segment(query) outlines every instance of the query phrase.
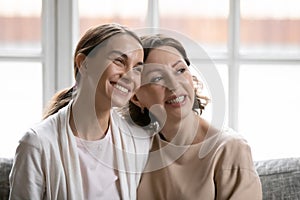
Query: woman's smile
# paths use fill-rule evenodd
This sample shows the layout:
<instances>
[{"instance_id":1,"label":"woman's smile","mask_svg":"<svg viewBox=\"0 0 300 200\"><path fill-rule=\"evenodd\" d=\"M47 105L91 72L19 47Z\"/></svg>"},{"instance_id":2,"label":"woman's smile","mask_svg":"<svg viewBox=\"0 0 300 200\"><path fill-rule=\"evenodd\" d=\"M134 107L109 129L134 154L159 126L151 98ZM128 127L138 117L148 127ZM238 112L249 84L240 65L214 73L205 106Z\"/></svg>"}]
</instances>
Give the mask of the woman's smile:
<instances>
[{"instance_id":1,"label":"woman's smile","mask_svg":"<svg viewBox=\"0 0 300 200\"><path fill-rule=\"evenodd\" d=\"M118 90L114 90L117 91L122 92L120 93L126 95L131 92L131 89L128 88L130 87L122 85L118 83L112 82L111 81L111 86L112 84L114 88Z\"/></svg>"},{"instance_id":2,"label":"woman's smile","mask_svg":"<svg viewBox=\"0 0 300 200\"><path fill-rule=\"evenodd\" d=\"M172 95L174 96L169 97L167 101L165 103L174 107L180 107L184 105L186 101L186 95L182 95L178 96Z\"/></svg>"}]
</instances>

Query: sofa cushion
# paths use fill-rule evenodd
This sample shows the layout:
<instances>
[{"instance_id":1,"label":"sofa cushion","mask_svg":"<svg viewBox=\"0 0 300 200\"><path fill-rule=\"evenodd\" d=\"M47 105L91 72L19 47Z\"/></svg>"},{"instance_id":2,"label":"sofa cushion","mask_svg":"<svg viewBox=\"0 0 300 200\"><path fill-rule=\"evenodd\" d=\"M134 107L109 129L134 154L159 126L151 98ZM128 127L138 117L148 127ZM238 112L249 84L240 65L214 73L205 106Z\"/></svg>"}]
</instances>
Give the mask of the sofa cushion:
<instances>
[{"instance_id":1,"label":"sofa cushion","mask_svg":"<svg viewBox=\"0 0 300 200\"><path fill-rule=\"evenodd\" d=\"M263 195L263 200L274 200L280 199L291 200L300 199L300 158L285 158L283 159L279 159L260 161L255 162L255 166L260 177L261 183L262 183Z\"/></svg>"},{"instance_id":2,"label":"sofa cushion","mask_svg":"<svg viewBox=\"0 0 300 200\"><path fill-rule=\"evenodd\" d=\"M259 175L262 184L263 194L263 200L276 200L280 199L289 200L293 200L300 199L300 158L287 158L285 159L281 159L258 161L255 162L255 166ZM0 158L0 200L4 200L8 199L9 191L9 175L12 165L12 159Z\"/></svg>"},{"instance_id":3,"label":"sofa cushion","mask_svg":"<svg viewBox=\"0 0 300 200\"><path fill-rule=\"evenodd\" d=\"M12 164L13 159L1 158L0 159L0 200L7 200L9 196L9 174L11 170Z\"/></svg>"}]
</instances>

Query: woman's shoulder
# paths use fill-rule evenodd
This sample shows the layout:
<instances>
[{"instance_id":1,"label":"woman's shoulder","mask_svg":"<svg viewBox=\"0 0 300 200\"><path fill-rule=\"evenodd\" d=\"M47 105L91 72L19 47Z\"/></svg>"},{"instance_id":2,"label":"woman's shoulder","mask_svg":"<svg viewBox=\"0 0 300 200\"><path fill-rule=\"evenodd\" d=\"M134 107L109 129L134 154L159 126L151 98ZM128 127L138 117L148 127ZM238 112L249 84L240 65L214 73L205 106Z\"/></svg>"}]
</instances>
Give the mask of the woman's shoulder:
<instances>
[{"instance_id":1,"label":"woman's shoulder","mask_svg":"<svg viewBox=\"0 0 300 200\"><path fill-rule=\"evenodd\" d=\"M243 145L248 145L248 143L244 136L240 133L237 132L230 128L226 128L219 132L219 142L220 146Z\"/></svg>"},{"instance_id":2,"label":"woman's shoulder","mask_svg":"<svg viewBox=\"0 0 300 200\"><path fill-rule=\"evenodd\" d=\"M54 134L55 134L53 130L55 130L53 126L51 125L53 122L48 120L44 121L43 121L36 124L30 128L25 132L23 136L20 140L20 144L23 145L27 145L36 148L40 149L42 148L42 144L44 143L54 136Z\"/></svg>"},{"instance_id":3,"label":"woman's shoulder","mask_svg":"<svg viewBox=\"0 0 300 200\"><path fill-rule=\"evenodd\" d=\"M218 129L214 127L210 127L210 129L208 130L204 140L201 144L201 153L198 155L202 158L206 157L208 154L212 154L219 153L224 151L228 151L228 149L236 149L249 146L247 142L243 136L232 129L227 127L220 129Z\"/></svg>"},{"instance_id":4,"label":"woman's shoulder","mask_svg":"<svg viewBox=\"0 0 300 200\"><path fill-rule=\"evenodd\" d=\"M35 147L39 147L38 146L46 143L50 143L54 141L58 138L58 133L63 129L64 125L63 123L64 123L67 117L65 112L63 110L60 112L56 113L41 121L35 124L27 130L23 136L20 141L20 143L24 143ZM63 120L61 119L64 118Z\"/></svg>"},{"instance_id":5,"label":"woman's shoulder","mask_svg":"<svg viewBox=\"0 0 300 200\"><path fill-rule=\"evenodd\" d=\"M245 138L239 133L231 129L227 129L219 133L220 134L218 140L215 153L215 157L220 160L222 160L223 166L227 164L228 162L228 165L232 166L232 164L236 164L238 166L245 165L246 168L248 165L253 163L252 158L251 149L249 144Z\"/></svg>"}]
</instances>

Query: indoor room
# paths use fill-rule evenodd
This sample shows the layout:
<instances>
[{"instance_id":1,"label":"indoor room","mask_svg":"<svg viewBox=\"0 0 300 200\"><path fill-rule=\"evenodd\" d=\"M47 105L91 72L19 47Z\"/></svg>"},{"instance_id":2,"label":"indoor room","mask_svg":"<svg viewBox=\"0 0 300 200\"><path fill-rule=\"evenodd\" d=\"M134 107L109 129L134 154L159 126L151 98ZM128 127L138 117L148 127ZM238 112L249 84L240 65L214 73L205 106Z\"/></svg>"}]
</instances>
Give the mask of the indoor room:
<instances>
[{"instance_id":1,"label":"indoor room","mask_svg":"<svg viewBox=\"0 0 300 200\"><path fill-rule=\"evenodd\" d=\"M144 35L166 34L178 40L184 47L190 62L187 70L199 80L201 102L205 107L199 117L219 130L229 130L240 135L247 144L253 165L261 184L262 199L300 199L300 151L299 147L300 135L299 117L300 109L300 0L294 0L165 0L5 0L0 0L0 68L2 76L0 80L1 97L0 102L0 117L2 133L0 135L0 199L8 199L10 188L9 174L13 177L20 174L11 170L16 155L25 156L17 148L24 135L43 120L45 110L53 96L64 89L79 88L79 78L74 76L77 61L76 46L90 28L105 24L116 24L124 26L135 33L139 38ZM139 182L141 190L128 198L122 188L118 190L120 199L139 199L148 183ZM141 60L143 67L141 74L146 70L147 61L145 54ZM170 104L175 102L174 110L181 98L177 98L166 102ZM188 191L182 190L182 199L194 199L185 195ZM83 75L82 68L78 66L81 82ZM72 199L67 193L60 197ZM133 96L140 102L138 92ZM160 130L165 130L158 119ZM233 196L222 199L240 199ZM83 199L94 199L88 195ZM153 107L146 109L151 113ZM177 180L174 173L172 181ZM145 193L153 191L146 188ZM113 118L109 118L109 124ZM155 199L163 199L156 196ZM130 99L125 100L127 104Z\"/></svg>"}]
</instances>

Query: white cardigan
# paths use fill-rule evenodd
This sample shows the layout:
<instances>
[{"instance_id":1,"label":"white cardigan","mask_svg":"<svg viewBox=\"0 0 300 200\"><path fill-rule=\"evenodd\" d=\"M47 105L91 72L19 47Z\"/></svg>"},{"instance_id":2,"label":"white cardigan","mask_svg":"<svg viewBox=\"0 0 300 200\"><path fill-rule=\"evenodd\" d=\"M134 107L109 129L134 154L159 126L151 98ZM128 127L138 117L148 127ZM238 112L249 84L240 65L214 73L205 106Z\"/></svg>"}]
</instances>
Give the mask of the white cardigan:
<instances>
[{"instance_id":1,"label":"white cardigan","mask_svg":"<svg viewBox=\"0 0 300 200\"><path fill-rule=\"evenodd\" d=\"M83 194L81 174L76 142L75 138L69 127L69 120L71 103L57 113L38 124L27 132L21 140L17 149L12 169L10 175L10 199L62 199L79 200L83 199ZM111 127L113 139L116 147L115 150L121 190L121 198L125 200L136 199L136 191L140 178L141 173L143 170L147 160L150 142L149 134L136 126L130 125L118 115L117 111L111 110Z\"/></svg>"}]
</instances>

